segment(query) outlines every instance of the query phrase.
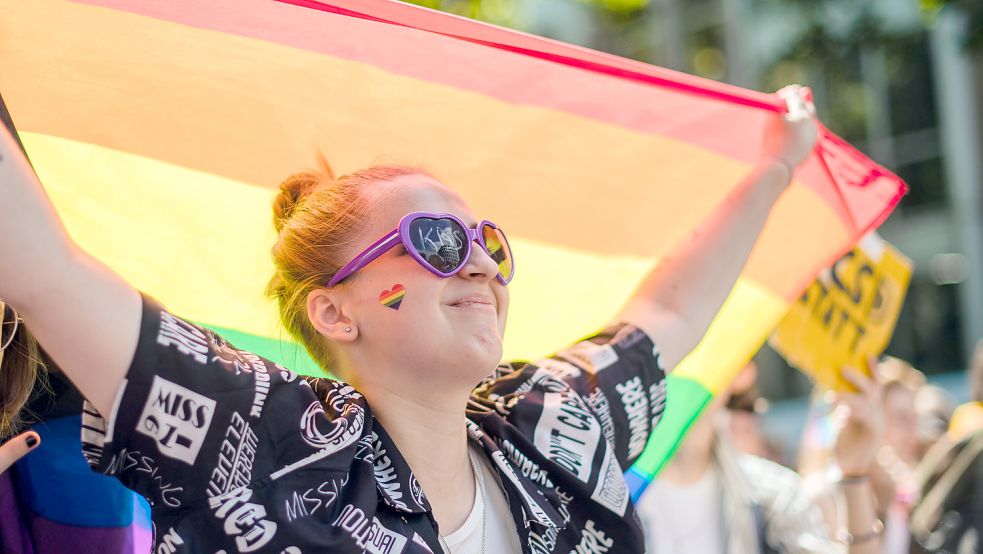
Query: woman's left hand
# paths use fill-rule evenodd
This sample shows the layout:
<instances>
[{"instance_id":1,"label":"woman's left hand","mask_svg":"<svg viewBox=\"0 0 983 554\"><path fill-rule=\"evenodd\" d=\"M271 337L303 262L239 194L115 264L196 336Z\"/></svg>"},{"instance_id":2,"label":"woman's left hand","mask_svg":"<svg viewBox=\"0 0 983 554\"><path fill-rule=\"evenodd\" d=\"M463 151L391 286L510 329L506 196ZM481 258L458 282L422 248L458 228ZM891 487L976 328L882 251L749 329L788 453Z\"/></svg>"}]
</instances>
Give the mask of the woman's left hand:
<instances>
[{"instance_id":1,"label":"woman's left hand","mask_svg":"<svg viewBox=\"0 0 983 554\"><path fill-rule=\"evenodd\" d=\"M797 85L790 85L778 91L778 95L785 100L788 109L785 114L775 116L766 126L761 156L762 161L778 160L792 170L805 160L813 150L818 139L818 125L815 119L815 108L810 98L811 93L807 88Z\"/></svg>"},{"instance_id":2,"label":"woman's left hand","mask_svg":"<svg viewBox=\"0 0 983 554\"><path fill-rule=\"evenodd\" d=\"M884 427L884 418L881 401L882 387L875 377L869 376L853 368L848 367L843 369L842 375L858 389L857 393L835 393L834 418L840 429L833 449L839 466L844 476L862 476L868 474L881 444ZM876 368L876 360L870 360L871 376Z\"/></svg>"}]
</instances>

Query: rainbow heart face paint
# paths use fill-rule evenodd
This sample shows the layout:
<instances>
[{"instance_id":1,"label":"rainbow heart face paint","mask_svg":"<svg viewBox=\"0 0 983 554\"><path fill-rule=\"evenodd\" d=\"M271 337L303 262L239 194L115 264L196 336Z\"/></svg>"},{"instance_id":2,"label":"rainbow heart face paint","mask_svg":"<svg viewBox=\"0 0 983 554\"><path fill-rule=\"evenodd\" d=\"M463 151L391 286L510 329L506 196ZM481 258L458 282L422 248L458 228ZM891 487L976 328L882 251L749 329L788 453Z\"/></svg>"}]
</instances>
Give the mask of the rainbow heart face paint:
<instances>
[{"instance_id":1,"label":"rainbow heart face paint","mask_svg":"<svg viewBox=\"0 0 983 554\"><path fill-rule=\"evenodd\" d=\"M393 309L398 310L402 301L405 296L405 290L402 284L395 284L391 290L385 290L380 293L379 298L380 303L385 306Z\"/></svg>"}]
</instances>

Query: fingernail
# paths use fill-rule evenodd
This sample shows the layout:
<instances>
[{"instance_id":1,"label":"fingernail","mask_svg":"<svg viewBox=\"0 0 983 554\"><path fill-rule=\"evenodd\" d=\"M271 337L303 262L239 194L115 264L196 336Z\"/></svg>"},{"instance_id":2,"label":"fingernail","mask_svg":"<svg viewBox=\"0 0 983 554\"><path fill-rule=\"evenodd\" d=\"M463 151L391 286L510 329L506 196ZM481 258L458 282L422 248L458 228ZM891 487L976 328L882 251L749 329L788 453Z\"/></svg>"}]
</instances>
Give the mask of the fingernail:
<instances>
[{"instance_id":1,"label":"fingernail","mask_svg":"<svg viewBox=\"0 0 983 554\"><path fill-rule=\"evenodd\" d=\"M38 443L39 442L36 436L32 435L31 435L26 438L26 441L28 448L34 448Z\"/></svg>"}]
</instances>

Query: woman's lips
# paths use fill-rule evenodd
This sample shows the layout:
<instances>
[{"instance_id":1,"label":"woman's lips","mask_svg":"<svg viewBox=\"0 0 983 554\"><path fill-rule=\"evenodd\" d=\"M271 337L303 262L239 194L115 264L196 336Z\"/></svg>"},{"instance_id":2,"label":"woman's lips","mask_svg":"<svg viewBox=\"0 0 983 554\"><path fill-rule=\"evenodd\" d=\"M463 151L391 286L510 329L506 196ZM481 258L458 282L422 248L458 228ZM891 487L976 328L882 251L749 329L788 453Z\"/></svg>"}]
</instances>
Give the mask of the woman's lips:
<instances>
[{"instance_id":1,"label":"woman's lips","mask_svg":"<svg viewBox=\"0 0 983 554\"><path fill-rule=\"evenodd\" d=\"M470 295L458 299L448 305L452 307L459 308L465 308L496 311L495 301L491 297L483 295Z\"/></svg>"}]
</instances>

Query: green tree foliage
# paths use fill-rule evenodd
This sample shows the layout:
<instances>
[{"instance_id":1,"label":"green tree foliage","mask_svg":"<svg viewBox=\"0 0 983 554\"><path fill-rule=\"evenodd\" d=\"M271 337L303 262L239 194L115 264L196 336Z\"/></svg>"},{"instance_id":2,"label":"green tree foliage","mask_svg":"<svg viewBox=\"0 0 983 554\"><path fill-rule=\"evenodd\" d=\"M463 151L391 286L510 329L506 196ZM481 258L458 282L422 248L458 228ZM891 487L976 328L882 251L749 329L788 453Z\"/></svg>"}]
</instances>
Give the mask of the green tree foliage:
<instances>
[{"instance_id":1,"label":"green tree foliage","mask_svg":"<svg viewBox=\"0 0 983 554\"><path fill-rule=\"evenodd\" d=\"M426 7L491 23L512 27L521 27L522 22L517 20L518 6L520 2L533 0L408 0L409 2ZM627 21L641 13L651 0L568 0L572 2L579 2L596 9L600 17L611 18L616 20Z\"/></svg>"},{"instance_id":2,"label":"green tree foliage","mask_svg":"<svg viewBox=\"0 0 983 554\"><path fill-rule=\"evenodd\" d=\"M923 11L931 17L935 16L939 10L949 7L959 9L966 13L969 19L969 28L966 46L978 52L983 51L983 1L979 0L921 0L921 4Z\"/></svg>"}]
</instances>

